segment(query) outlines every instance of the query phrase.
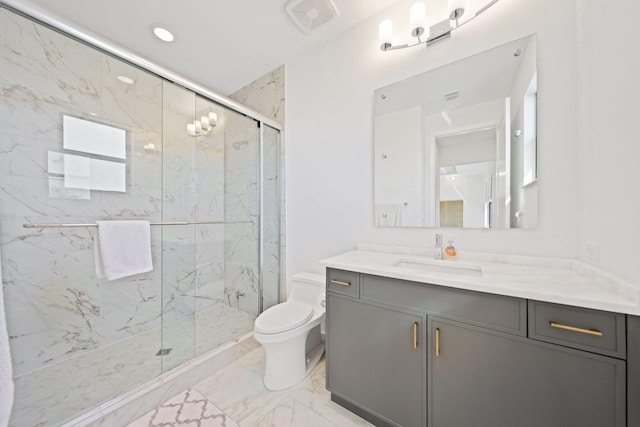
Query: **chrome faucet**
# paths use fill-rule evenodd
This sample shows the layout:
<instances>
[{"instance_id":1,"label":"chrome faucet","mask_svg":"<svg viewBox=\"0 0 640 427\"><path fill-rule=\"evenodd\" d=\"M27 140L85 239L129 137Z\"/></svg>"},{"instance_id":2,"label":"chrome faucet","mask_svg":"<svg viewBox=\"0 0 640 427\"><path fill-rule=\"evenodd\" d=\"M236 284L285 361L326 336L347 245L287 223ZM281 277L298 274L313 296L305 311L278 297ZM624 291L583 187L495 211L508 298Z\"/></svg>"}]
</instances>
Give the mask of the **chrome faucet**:
<instances>
[{"instance_id":1,"label":"chrome faucet","mask_svg":"<svg viewBox=\"0 0 640 427\"><path fill-rule=\"evenodd\" d=\"M435 259L443 259L443 251L442 238L442 234L436 234L435 236L436 240L435 245Z\"/></svg>"}]
</instances>

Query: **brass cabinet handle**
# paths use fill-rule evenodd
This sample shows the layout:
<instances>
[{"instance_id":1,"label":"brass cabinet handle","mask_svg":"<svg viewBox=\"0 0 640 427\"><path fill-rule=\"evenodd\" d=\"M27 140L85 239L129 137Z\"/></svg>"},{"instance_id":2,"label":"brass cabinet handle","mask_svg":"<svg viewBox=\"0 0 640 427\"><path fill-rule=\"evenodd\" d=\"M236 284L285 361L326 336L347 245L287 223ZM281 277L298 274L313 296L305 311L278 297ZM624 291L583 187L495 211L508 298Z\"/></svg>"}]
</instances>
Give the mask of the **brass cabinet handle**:
<instances>
[{"instance_id":1,"label":"brass cabinet handle","mask_svg":"<svg viewBox=\"0 0 640 427\"><path fill-rule=\"evenodd\" d=\"M351 285L351 283L350 282L342 281L334 279L330 279L332 280L330 282L333 284L339 285L347 287Z\"/></svg>"},{"instance_id":2,"label":"brass cabinet handle","mask_svg":"<svg viewBox=\"0 0 640 427\"><path fill-rule=\"evenodd\" d=\"M416 322L414 322L413 327L413 348L416 349L418 344L417 337L418 323Z\"/></svg>"},{"instance_id":3,"label":"brass cabinet handle","mask_svg":"<svg viewBox=\"0 0 640 427\"><path fill-rule=\"evenodd\" d=\"M439 357L440 353L440 345L439 341L440 337L440 332L439 328L436 328L435 331L435 356L438 357Z\"/></svg>"},{"instance_id":4,"label":"brass cabinet handle","mask_svg":"<svg viewBox=\"0 0 640 427\"><path fill-rule=\"evenodd\" d=\"M592 335L597 336L603 336L603 333L601 331L593 329L586 329L560 324L552 321L548 323L551 327L561 329Z\"/></svg>"}]
</instances>

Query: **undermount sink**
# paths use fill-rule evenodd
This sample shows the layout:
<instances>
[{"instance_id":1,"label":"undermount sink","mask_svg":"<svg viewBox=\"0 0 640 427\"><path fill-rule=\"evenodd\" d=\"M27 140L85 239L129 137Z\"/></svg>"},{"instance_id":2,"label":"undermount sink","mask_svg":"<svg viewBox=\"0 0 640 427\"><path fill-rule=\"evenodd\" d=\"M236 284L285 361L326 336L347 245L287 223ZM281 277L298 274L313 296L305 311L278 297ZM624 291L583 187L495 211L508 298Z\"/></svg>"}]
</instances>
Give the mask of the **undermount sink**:
<instances>
[{"instance_id":1,"label":"undermount sink","mask_svg":"<svg viewBox=\"0 0 640 427\"><path fill-rule=\"evenodd\" d=\"M478 277L482 277L482 268L477 265L462 263L454 261L419 259L399 259L392 264L393 266L404 269L416 271L416 270L420 271L438 273L443 273L447 274Z\"/></svg>"}]
</instances>

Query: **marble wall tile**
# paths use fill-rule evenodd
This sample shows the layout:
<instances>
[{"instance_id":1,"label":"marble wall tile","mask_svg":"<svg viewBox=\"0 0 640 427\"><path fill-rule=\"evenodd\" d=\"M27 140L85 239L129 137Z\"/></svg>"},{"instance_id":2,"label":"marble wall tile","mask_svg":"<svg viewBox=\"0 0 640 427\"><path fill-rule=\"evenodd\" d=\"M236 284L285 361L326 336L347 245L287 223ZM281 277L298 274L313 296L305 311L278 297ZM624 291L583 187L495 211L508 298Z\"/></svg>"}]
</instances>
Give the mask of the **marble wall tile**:
<instances>
[{"instance_id":1,"label":"marble wall tile","mask_svg":"<svg viewBox=\"0 0 640 427\"><path fill-rule=\"evenodd\" d=\"M159 183L162 182L162 166L163 162L162 149L162 136L161 132L152 130L136 129L129 132L130 152L130 159L127 163L130 172L128 178L128 184L133 187L145 187L160 188Z\"/></svg>"},{"instance_id":2,"label":"marble wall tile","mask_svg":"<svg viewBox=\"0 0 640 427\"><path fill-rule=\"evenodd\" d=\"M3 286L11 302L10 324L11 344L16 376L69 359L75 355L159 326L160 300L160 232L152 231L153 272L108 283L95 277L93 255L95 230L86 228L24 229L21 224L28 222L70 222L89 223L106 218L122 219L137 218L160 220L162 211L161 175L162 171L162 81L157 77L120 62L70 38L3 9L0 13L1 90L0 121L0 245L5 266L3 273ZM49 165L48 152L64 152L62 140L62 114L67 114L123 128L128 132L127 193L90 191L87 200L51 198ZM119 74L126 74L134 78L136 84L128 86L114 78Z\"/></svg>"},{"instance_id":3,"label":"marble wall tile","mask_svg":"<svg viewBox=\"0 0 640 427\"><path fill-rule=\"evenodd\" d=\"M264 139L263 144L263 193L262 202L263 206L262 225L264 229L263 253L263 309L266 309L280 302L280 272L281 264L280 249L280 233L281 215L279 169L279 134L273 129L266 127L263 132Z\"/></svg>"},{"instance_id":4,"label":"marble wall tile","mask_svg":"<svg viewBox=\"0 0 640 427\"><path fill-rule=\"evenodd\" d=\"M56 141L61 140L61 114L68 114L82 116L99 111L101 94L99 85L101 72L100 61L102 54L91 48L3 9L2 14L2 34L3 70L0 80L3 101L0 106L0 127L4 132L21 135L27 130L35 138Z\"/></svg>"},{"instance_id":5,"label":"marble wall tile","mask_svg":"<svg viewBox=\"0 0 640 427\"><path fill-rule=\"evenodd\" d=\"M273 119L284 126L286 117L285 110L285 66L283 65L234 93L230 95L231 98L248 106L268 117ZM279 250L268 253L265 248L265 260L271 260L278 256L279 262L279 268L282 273L279 277L279 298L284 299L286 262L285 231L286 218L285 214L286 196L284 191L275 192L275 189L265 189L265 222L265 235L267 242L272 243L276 241L271 239L276 229L271 221L268 208L272 202L277 201L279 212L277 216L279 223L278 231ZM273 132L268 126L264 128L265 141L265 159L273 158L269 151L272 146L280 146L279 158L278 181L279 188L285 188L285 141ZM269 288L273 286L270 282L266 282L265 295L269 294L273 296L277 293ZM278 144L271 144L270 138L279 138ZM275 266L267 266L266 269L272 272L276 270ZM265 301L265 309L274 301ZM278 198L274 200L271 196L276 194ZM268 178L265 184L269 184Z\"/></svg>"},{"instance_id":6,"label":"marble wall tile","mask_svg":"<svg viewBox=\"0 0 640 427\"><path fill-rule=\"evenodd\" d=\"M48 178L48 151L59 152L62 150L62 145L59 141L43 140L34 138L28 135L20 135L2 132L0 135L0 175L5 176L37 178Z\"/></svg>"},{"instance_id":7,"label":"marble wall tile","mask_svg":"<svg viewBox=\"0 0 640 427\"><path fill-rule=\"evenodd\" d=\"M196 254L195 264L196 274L196 313L213 307L224 298L224 234L225 226L222 224L213 224L209 225L197 225L195 246Z\"/></svg>"},{"instance_id":8,"label":"marble wall tile","mask_svg":"<svg viewBox=\"0 0 640 427\"><path fill-rule=\"evenodd\" d=\"M231 98L259 112L265 116L271 118L281 124L285 125L285 66L284 64L230 95Z\"/></svg>"},{"instance_id":9,"label":"marble wall tile","mask_svg":"<svg viewBox=\"0 0 640 427\"><path fill-rule=\"evenodd\" d=\"M131 65L107 55L102 55L100 63L101 69L101 110L97 112L99 117L109 121L113 126L123 127L127 129L135 129L161 131L163 126L163 81L158 77ZM127 84L118 79L119 75L133 79L134 84Z\"/></svg>"},{"instance_id":10,"label":"marble wall tile","mask_svg":"<svg viewBox=\"0 0 640 427\"><path fill-rule=\"evenodd\" d=\"M226 220L252 221L244 224L227 224L225 228L224 264L225 302L232 307L238 308L254 316L258 314L259 260L259 223L258 160L259 148L257 123L236 113L228 112L224 115L225 125L225 156L224 175L225 179L224 198Z\"/></svg>"},{"instance_id":11,"label":"marble wall tile","mask_svg":"<svg viewBox=\"0 0 640 427\"><path fill-rule=\"evenodd\" d=\"M225 292L225 302L231 306L242 310L255 316L258 314L259 261L258 242L258 226L257 222L246 224L227 224L225 231L225 270L224 274Z\"/></svg>"},{"instance_id":12,"label":"marble wall tile","mask_svg":"<svg viewBox=\"0 0 640 427\"><path fill-rule=\"evenodd\" d=\"M160 273L159 269L143 274L110 282L94 277L92 230L84 228L69 229L47 229L40 232L23 229L25 234L36 232L36 236L49 236L45 238L31 237L23 240L12 238L3 245L3 255L6 267L3 272L3 280L7 297L11 302L11 310L8 315L16 376L71 356L80 351L86 351L146 330L159 327L160 297L159 285ZM160 259L158 230L152 230L152 251L154 264L158 266ZM26 255L25 241L34 246L27 246L33 255ZM3 220L3 226L12 221ZM21 256L10 256L19 252ZM22 227L15 223L17 229Z\"/></svg>"},{"instance_id":13,"label":"marble wall tile","mask_svg":"<svg viewBox=\"0 0 640 427\"><path fill-rule=\"evenodd\" d=\"M193 299L195 290L195 237L193 225L163 227L162 272L162 284L163 300L162 313L164 321L169 323L186 316L193 315L195 308Z\"/></svg>"}]
</instances>

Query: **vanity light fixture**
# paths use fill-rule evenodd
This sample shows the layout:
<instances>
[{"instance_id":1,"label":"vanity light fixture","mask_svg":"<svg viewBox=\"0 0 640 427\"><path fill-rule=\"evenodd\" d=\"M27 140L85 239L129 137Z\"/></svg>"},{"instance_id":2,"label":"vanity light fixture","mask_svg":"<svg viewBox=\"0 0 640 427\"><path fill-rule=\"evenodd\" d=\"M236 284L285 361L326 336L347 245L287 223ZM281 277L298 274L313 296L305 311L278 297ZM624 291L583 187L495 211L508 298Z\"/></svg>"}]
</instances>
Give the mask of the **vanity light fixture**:
<instances>
[{"instance_id":1,"label":"vanity light fixture","mask_svg":"<svg viewBox=\"0 0 640 427\"><path fill-rule=\"evenodd\" d=\"M191 123L187 124L187 134L190 136L196 136L207 135L211 133L217 124L218 117L216 112L210 112L205 116L201 116L200 120L195 120Z\"/></svg>"},{"instance_id":2,"label":"vanity light fixture","mask_svg":"<svg viewBox=\"0 0 640 427\"><path fill-rule=\"evenodd\" d=\"M380 49L383 51L393 50L416 46L422 44L430 45L438 41L450 36L452 31L460 27L476 17L498 2L498 0L487 0L486 4L482 6L473 14L467 9L467 3L472 0L448 0L448 6L449 16L428 28L429 32L426 36L424 36L427 19L427 8L424 2L417 2L410 9L410 34L418 40L413 43L399 44L393 45L393 25L390 19L383 20L379 25L379 35ZM462 20L464 16L467 20Z\"/></svg>"},{"instance_id":3,"label":"vanity light fixture","mask_svg":"<svg viewBox=\"0 0 640 427\"><path fill-rule=\"evenodd\" d=\"M157 38L158 37L161 40L167 42L173 42L174 40L174 35L168 30L162 27L157 26L153 28L153 32Z\"/></svg>"}]
</instances>

